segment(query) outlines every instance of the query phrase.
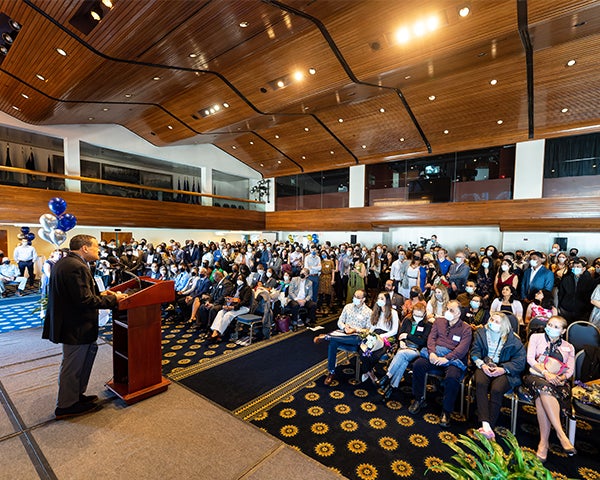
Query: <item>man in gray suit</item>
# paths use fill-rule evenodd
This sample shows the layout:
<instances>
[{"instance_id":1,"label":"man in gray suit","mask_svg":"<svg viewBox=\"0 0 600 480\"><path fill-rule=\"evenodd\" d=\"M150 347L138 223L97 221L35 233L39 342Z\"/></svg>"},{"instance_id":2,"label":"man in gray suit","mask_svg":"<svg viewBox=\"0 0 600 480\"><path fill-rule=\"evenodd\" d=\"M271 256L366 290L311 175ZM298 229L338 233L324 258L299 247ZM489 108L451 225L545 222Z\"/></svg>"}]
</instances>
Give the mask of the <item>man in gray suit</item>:
<instances>
[{"instance_id":1,"label":"man in gray suit","mask_svg":"<svg viewBox=\"0 0 600 480\"><path fill-rule=\"evenodd\" d=\"M309 271L307 268L302 268L298 277L292 278L289 288L288 296L289 300L286 307L292 313L292 326L295 327L298 325L298 317L300 308L306 308L307 312L307 325L313 327L316 323L316 314L317 304L312 298L312 281L308 279Z\"/></svg>"}]
</instances>

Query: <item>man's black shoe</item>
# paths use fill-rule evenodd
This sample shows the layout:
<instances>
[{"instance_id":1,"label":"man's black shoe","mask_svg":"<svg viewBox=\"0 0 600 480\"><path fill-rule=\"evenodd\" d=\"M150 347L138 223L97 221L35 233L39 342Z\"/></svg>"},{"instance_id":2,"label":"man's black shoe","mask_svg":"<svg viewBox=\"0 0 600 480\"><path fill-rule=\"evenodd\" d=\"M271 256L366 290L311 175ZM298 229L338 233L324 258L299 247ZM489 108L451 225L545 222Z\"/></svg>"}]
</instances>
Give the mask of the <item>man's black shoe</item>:
<instances>
[{"instance_id":1,"label":"man's black shoe","mask_svg":"<svg viewBox=\"0 0 600 480\"><path fill-rule=\"evenodd\" d=\"M415 399L411 404L408 409L409 413L414 414L418 413L421 409L427 405L424 398L419 398L421 399Z\"/></svg>"},{"instance_id":2,"label":"man's black shoe","mask_svg":"<svg viewBox=\"0 0 600 480\"><path fill-rule=\"evenodd\" d=\"M450 423L450 414L446 413L448 412L443 412L440 418L440 426L444 427L448 427Z\"/></svg>"},{"instance_id":3,"label":"man's black shoe","mask_svg":"<svg viewBox=\"0 0 600 480\"><path fill-rule=\"evenodd\" d=\"M79 397L79 402L82 403L92 403L97 401L98 400L98 396L96 395L87 395L81 394Z\"/></svg>"},{"instance_id":4,"label":"man's black shoe","mask_svg":"<svg viewBox=\"0 0 600 480\"><path fill-rule=\"evenodd\" d=\"M78 416L97 411L102 408L102 404L90 403L84 403L78 402L70 407L66 408L55 408L55 417L57 420L69 418Z\"/></svg>"}]
</instances>

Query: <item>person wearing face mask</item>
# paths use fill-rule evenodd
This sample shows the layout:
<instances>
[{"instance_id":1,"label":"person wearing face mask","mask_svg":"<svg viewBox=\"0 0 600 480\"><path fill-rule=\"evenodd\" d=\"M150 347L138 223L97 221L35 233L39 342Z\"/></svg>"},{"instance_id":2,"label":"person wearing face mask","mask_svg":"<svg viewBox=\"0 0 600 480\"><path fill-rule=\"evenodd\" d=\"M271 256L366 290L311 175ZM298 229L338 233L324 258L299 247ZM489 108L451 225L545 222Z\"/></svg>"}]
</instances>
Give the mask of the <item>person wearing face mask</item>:
<instances>
[{"instance_id":1,"label":"person wearing face mask","mask_svg":"<svg viewBox=\"0 0 600 480\"><path fill-rule=\"evenodd\" d=\"M323 313L329 313L333 308L335 276L334 277L335 267L335 261L331 259L329 254L326 250L322 250L321 255L321 272L319 277L318 300L318 306Z\"/></svg>"},{"instance_id":2,"label":"person wearing face mask","mask_svg":"<svg viewBox=\"0 0 600 480\"><path fill-rule=\"evenodd\" d=\"M469 302L469 305L465 308L463 310L461 317L463 321L471 326L473 330L475 330L487 324L490 315L489 311L483 305L482 297L476 294L475 294Z\"/></svg>"},{"instance_id":3,"label":"person wearing face mask","mask_svg":"<svg viewBox=\"0 0 600 480\"><path fill-rule=\"evenodd\" d=\"M541 290L536 293L533 301L528 306L525 315L525 325L528 325L533 318L542 319L548 319L554 316L558 315L558 311L554 305L554 300L552 292L545 290Z\"/></svg>"},{"instance_id":4,"label":"person wearing face mask","mask_svg":"<svg viewBox=\"0 0 600 480\"><path fill-rule=\"evenodd\" d=\"M185 295L179 297L177 301L178 309L175 315L180 320L184 320L197 326L197 319L196 315L199 305L195 307L196 300L202 298L202 296L209 293L211 287L211 283L208 277L208 269L201 267L198 274L195 278L194 288Z\"/></svg>"},{"instance_id":5,"label":"person wearing face mask","mask_svg":"<svg viewBox=\"0 0 600 480\"><path fill-rule=\"evenodd\" d=\"M365 281L367 274L367 269L358 252L353 254L351 267L350 269L347 288L346 303L351 303L355 290L365 290Z\"/></svg>"},{"instance_id":6,"label":"person wearing face mask","mask_svg":"<svg viewBox=\"0 0 600 480\"><path fill-rule=\"evenodd\" d=\"M521 288L521 297L525 300L532 301L536 292L543 289L552 291L554 284L554 274L543 265L543 255L539 252L535 251L530 254L529 267L524 273L523 276Z\"/></svg>"},{"instance_id":7,"label":"person wearing face mask","mask_svg":"<svg viewBox=\"0 0 600 480\"><path fill-rule=\"evenodd\" d=\"M237 280L234 292L231 296L226 297L225 303L215 317L210 327L211 333L207 339L209 341L217 342L221 340L226 330L234 319L238 316L249 312L253 302L254 295L244 276L240 275Z\"/></svg>"},{"instance_id":8,"label":"person wearing face mask","mask_svg":"<svg viewBox=\"0 0 600 480\"><path fill-rule=\"evenodd\" d=\"M225 276L223 272L216 270L213 276L213 282L207 296L198 297L194 300L194 304L192 308L192 315L196 320L196 326L200 327L200 332L205 330L211 325L219 311L222 309L226 302L226 298L232 295L236 286Z\"/></svg>"},{"instance_id":9,"label":"person wearing face mask","mask_svg":"<svg viewBox=\"0 0 600 480\"><path fill-rule=\"evenodd\" d=\"M440 248L437 253L437 262L439 266L441 276L442 275L446 275L452 263L447 257L447 250Z\"/></svg>"},{"instance_id":10,"label":"person wearing face mask","mask_svg":"<svg viewBox=\"0 0 600 480\"><path fill-rule=\"evenodd\" d=\"M493 430L499 417L503 398L505 393L518 387L521 383L521 375L526 365L526 351L520 339L513 332L508 317L502 313L496 312L490 318L483 328L477 330L474 334L473 343L470 354L473 362L477 368L474 375L478 416L481 423L479 431L489 439L494 439L495 435Z\"/></svg>"},{"instance_id":11,"label":"person wearing face mask","mask_svg":"<svg viewBox=\"0 0 600 480\"><path fill-rule=\"evenodd\" d=\"M455 263L451 265L448 271L447 279L450 284L449 295L451 299L456 298L458 294L465 292L466 282L470 272L468 264L464 261L466 257L463 251L458 251L455 255Z\"/></svg>"},{"instance_id":12,"label":"person wearing face mask","mask_svg":"<svg viewBox=\"0 0 600 480\"><path fill-rule=\"evenodd\" d=\"M151 264L150 271L148 275L150 278L155 279L160 279L159 265L155 262Z\"/></svg>"},{"instance_id":13,"label":"person wearing face mask","mask_svg":"<svg viewBox=\"0 0 600 480\"><path fill-rule=\"evenodd\" d=\"M487 257L481 260L481 265L477 273L476 282L476 293L480 295L485 303L488 304L494 296L494 281L496 274L497 266L501 265L500 259L495 262L491 257Z\"/></svg>"},{"instance_id":14,"label":"person wearing face mask","mask_svg":"<svg viewBox=\"0 0 600 480\"><path fill-rule=\"evenodd\" d=\"M21 276L17 265L10 263L10 259L7 257L3 257L0 266L0 297L3 297L5 293L5 284L17 284L16 296L22 296L26 286L27 278L23 276ZM57 259L54 251L52 257L54 265L59 260L60 254Z\"/></svg>"},{"instance_id":15,"label":"person wearing face mask","mask_svg":"<svg viewBox=\"0 0 600 480\"><path fill-rule=\"evenodd\" d=\"M321 259L318 254L317 248L313 245L310 249L310 254L304 258L304 268L308 269L309 273L308 278L311 282L313 290L312 295L312 299L316 302L318 298L319 282L319 276L321 272L322 268Z\"/></svg>"},{"instance_id":16,"label":"person wearing face mask","mask_svg":"<svg viewBox=\"0 0 600 480\"><path fill-rule=\"evenodd\" d=\"M368 328L370 333L375 335L383 341L380 348L373 347L366 355L361 355L360 374L363 382L370 378L372 382L377 386L378 380L374 372L374 368L378 363L383 354L387 351L386 342L395 337L398 332L399 322L399 317L397 311L392 308L390 297L385 292L381 292L377 296L376 302L374 304L370 320L370 324Z\"/></svg>"},{"instance_id":17,"label":"person wearing face mask","mask_svg":"<svg viewBox=\"0 0 600 480\"><path fill-rule=\"evenodd\" d=\"M361 342L360 333L367 331L372 312L372 310L365 304L366 294L364 290L359 289L355 291L352 302L346 305L342 311L337 323L338 329L328 334L322 334L314 338L314 342L317 344L325 341L329 341L328 350L328 373L324 381L324 385L330 385L334 379L337 353L338 348L342 346L346 348L354 348L358 349Z\"/></svg>"},{"instance_id":18,"label":"person wearing face mask","mask_svg":"<svg viewBox=\"0 0 600 480\"><path fill-rule=\"evenodd\" d=\"M571 412L571 389L569 380L574 373L575 361L575 351L574 346L562 339L567 327L567 320L560 316L555 316L549 319L544 332L532 334L527 347L527 362L530 368L530 374L524 376L523 381L522 392L527 398L534 399L536 409L540 435L540 440L537 451L538 458L543 462L547 459L551 429L553 427L564 451L569 456L576 454L576 450L563 430L560 415L561 411L568 416Z\"/></svg>"},{"instance_id":19,"label":"person wearing face mask","mask_svg":"<svg viewBox=\"0 0 600 480\"><path fill-rule=\"evenodd\" d=\"M19 245L14 249L13 258L17 264L20 272L19 276L21 277L25 276L25 270L27 270L28 276L28 282L30 286L33 286L35 281L34 267L34 263L37 259L38 255L35 249L27 239L22 239Z\"/></svg>"},{"instance_id":20,"label":"person wearing face mask","mask_svg":"<svg viewBox=\"0 0 600 480\"><path fill-rule=\"evenodd\" d=\"M585 261L577 257L572 262L572 266L569 272L563 276L558 289L558 307L562 316L566 318L569 323L579 320L587 320L591 314L592 306L590 299L593 291L595 287L594 282L589 272L585 267Z\"/></svg>"},{"instance_id":21,"label":"person wearing face mask","mask_svg":"<svg viewBox=\"0 0 600 480\"><path fill-rule=\"evenodd\" d=\"M454 409L454 407L466 369L468 352L471 344L472 334L472 328L460 319L461 313L460 304L455 300L451 300L443 317L435 319L432 329L427 341L427 354L415 360L413 367L413 374L412 391L415 398L408 409L411 414L417 414L426 404L424 395L425 385L425 374L434 370L443 371L444 380L444 389L442 411L440 419L440 426L447 427L450 422L450 415Z\"/></svg>"},{"instance_id":22,"label":"person wearing face mask","mask_svg":"<svg viewBox=\"0 0 600 480\"><path fill-rule=\"evenodd\" d=\"M381 269L381 262L379 256L375 250L371 250L367 257L366 262L367 273L366 284L367 292L370 305L374 303L379 289L379 285Z\"/></svg>"},{"instance_id":23,"label":"person wearing face mask","mask_svg":"<svg viewBox=\"0 0 600 480\"><path fill-rule=\"evenodd\" d=\"M550 269L554 275L554 286L557 290L564 275L569 272L569 263L567 255L563 252L559 252L555 257L555 261L550 265Z\"/></svg>"},{"instance_id":24,"label":"person wearing face mask","mask_svg":"<svg viewBox=\"0 0 600 480\"><path fill-rule=\"evenodd\" d=\"M554 243L551 248L551 250L549 254L548 255L548 260L551 265L555 263L556 263L558 254L561 250L560 246L558 243Z\"/></svg>"},{"instance_id":25,"label":"person wearing face mask","mask_svg":"<svg viewBox=\"0 0 600 480\"><path fill-rule=\"evenodd\" d=\"M400 328L398 336L398 348L391 362L385 375L379 380L378 384L382 391L384 400L387 401L391 396L394 390L398 388L406 369L412 361L419 357L421 350L426 347L432 324L426 320L425 314L425 310L422 304L417 304L412 310L412 314L405 317Z\"/></svg>"},{"instance_id":26,"label":"person wearing face mask","mask_svg":"<svg viewBox=\"0 0 600 480\"><path fill-rule=\"evenodd\" d=\"M303 265L304 261L304 256L302 252L302 248L298 244L293 251L289 254L289 262L292 268L292 277L298 276Z\"/></svg>"},{"instance_id":27,"label":"person wearing face mask","mask_svg":"<svg viewBox=\"0 0 600 480\"><path fill-rule=\"evenodd\" d=\"M293 277L290 283L288 295L288 300L286 308L292 314L292 325L294 329L300 324L299 319L299 313L301 307L307 309L307 318L308 326L313 327L316 323L316 313L317 305L312 296L313 292L312 283L309 277L309 270L306 268L302 268L298 277Z\"/></svg>"},{"instance_id":28,"label":"person wearing face mask","mask_svg":"<svg viewBox=\"0 0 600 480\"><path fill-rule=\"evenodd\" d=\"M273 269L274 274L277 278L281 278L282 272L282 259L278 251L276 250L271 253L271 258L268 263L267 266Z\"/></svg>"},{"instance_id":29,"label":"person wearing face mask","mask_svg":"<svg viewBox=\"0 0 600 480\"><path fill-rule=\"evenodd\" d=\"M495 271L498 269L501 262L497 248L493 245L487 245L486 250L485 257L481 259L488 258L490 262L490 267Z\"/></svg>"},{"instance_id":30,"label":"person wearing face mask","mask_svg":"<svg viewBox=\"0 0 600 480\"><path fill-rule=\"evenodd\" d=\"M510 259L504 258L501 263L500 267L497 272L495 278L494 285L494 289L496 296L500 296L501 291L504 286L511 286L516 290L518 285L519 279L517 275L513 271L513 263Z\"/></svg>"},{"instance_id":31,"label":"person wearing face mask","mask_svg":"<svg viewBox=\"0 0 600 480\"><path fill-rule=\"evenodd\" d=\"M278 290L280 283L274 271L270 266L266 271L265 276L265 281L263 282L263 286L270 290L274 290L272 289Z\"/></svg>"},{"instance_id":32,"label":"person wearing face mask","mask_svg":"<svg viewBox=\"0 0 600 480\"><path fill-rule=\"evenodd\" d=\"M397 311L399 316L403 315L403 306L405 299L399 294L394 291L393 281L389 278L384 285L384 292L390 299L391 304L391 308Z\"/></svg>"},{"instance_id":33,"label":"person wearing face mask","mask_svg":"<svg viewBox=\"0 0 600 480\"><path fill-rule=\"evenodd\" d=\"M474 295L476 295L476 285L474 281L470 280L466 284L465 291L457 296L457 300L458 300L462 308L467 308ZM440 316L439 314L435 316Z\"/></svg>"},{"instance_id":34,"label":"person wearing face mask","mask_svg":"<svg viewBox=\"0 0 600 480\"><path fill-rule=\"evenodd\" d=\"M139 257L134 255L133 247L126 247L124 255L121 256L119 260L125 270L131 273L135 274L140 268L142 264L142 259Z\"/></svg>"},{"instance_id":35,"label":"person wearing face mask","mask_svg":"<svg viewBox=\"0 0 600 480\"><path fill-rule=\"evenodd\" d=\"M490 307L490 311L501 311L514 316L520 325L524 325L523 316L523 305L517 298L516 290L511 286L504 286L499 297L495 298Z\"/></svg>"},{"instance_id":36,"label":"person wearing face mask","mask_svg":"<svg viewBox=\"0 0 600 480\"><path fill-rule=\"evenodd\" d=\"M423 294L418 286L414 286L416 287L412 287L409 293L409 298L405 299L404 303L402 307L402 317L405 317L411 315L413 310L417 304L422 304L425 309L427 304L424 298Z\"/></svg>"},{"instance_id":37,"label":"person wearing face mask","mask_svg":"<svg viewBox=\"0 0 600 480\"><path fill-rule=\"evenodd\" d=\"M396 292L400 293L400 288L403 284L407 269L411 262L407 259L407 255L412 257L411 252L406 252L403 250L398 251L398 257L392 264L390 270L390 277L394 282L394 288Z\"/></svg>"}]
</instances>

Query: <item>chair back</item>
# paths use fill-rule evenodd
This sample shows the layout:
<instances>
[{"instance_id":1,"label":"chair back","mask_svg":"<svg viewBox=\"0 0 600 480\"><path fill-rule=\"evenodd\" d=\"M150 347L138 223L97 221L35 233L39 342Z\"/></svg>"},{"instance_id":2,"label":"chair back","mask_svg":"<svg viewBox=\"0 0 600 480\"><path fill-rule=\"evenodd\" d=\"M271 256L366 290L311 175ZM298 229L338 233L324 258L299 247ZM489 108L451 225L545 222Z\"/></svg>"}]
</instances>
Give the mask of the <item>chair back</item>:
<instances>
[{"instance_id":1,"label":"chair back","mask_svg":"<svg viewBox=\"0 0 600 480\"><path fill-rule=\"evenodd\" d=\"M542 333L546 327L548 319L545 317L533 317L527 326L527 339L534 333Z\"/></svg>"},{"instance_id":2,"label":"chair back","mask_svg":"<svg viewBox=\"0 0 600 480\"><path fill-rule=\"evenodd\" d=\"M581 377L581 373L582 367L585 357L585 352L586 351L582 350L578 352L577 353L575 357L575 364L574 373L572 379L573 382L580 379Z\"/></svg>"},{"instance_id":3,"label":"chair back","mask_svg":"<svg viewBox=\"0 0 600 480\"><path fill-rule=\"evenodd\" d=\"M508 318L510 322L513 332L517 334L518 337L520 332L520 327L518 319L512 314L504 312Z\"/></svg>"},{"instance_id":4,"label":"chair back","mask_svg":"<svg viewBox=\"0 0 600 480\"><path fill-rule=\"evenodd\" d=\"M587 321L575 321L567 327L566 340L574 346L576 352L582 350L584 345L600 346L600 330L594 325Z\"/></svg>"}]
</instances>

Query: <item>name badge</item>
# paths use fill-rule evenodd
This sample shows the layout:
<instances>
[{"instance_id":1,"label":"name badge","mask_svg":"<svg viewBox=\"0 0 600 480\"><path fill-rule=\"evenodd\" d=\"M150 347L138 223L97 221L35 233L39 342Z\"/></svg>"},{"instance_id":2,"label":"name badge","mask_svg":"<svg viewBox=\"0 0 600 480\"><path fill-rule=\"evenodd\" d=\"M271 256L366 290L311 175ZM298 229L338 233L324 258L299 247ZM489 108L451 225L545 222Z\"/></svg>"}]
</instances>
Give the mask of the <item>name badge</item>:
<instances>
[{"instance_id":1,"label":"name badge","mask_svg":"<svg viewBox=\"0 0 600 480\"><path fill-rule=\"evenodd\" d=\"M421 327L417 327L416 330L417 331L421 332L424 331L424 327L420 326Z\"/></svg>"},{"instance_id":2,"label":"name badge","mask_svg":"<svg viewBox=\"0 0 600 480\"><path fill-rule=\"evenodd\" d=\"M455 335L452 337L452 341L456 342L460 342L461 341L461 337L457 335Z\"/></svg>"}]
</instances>

